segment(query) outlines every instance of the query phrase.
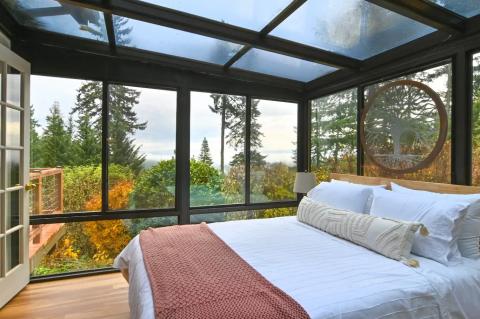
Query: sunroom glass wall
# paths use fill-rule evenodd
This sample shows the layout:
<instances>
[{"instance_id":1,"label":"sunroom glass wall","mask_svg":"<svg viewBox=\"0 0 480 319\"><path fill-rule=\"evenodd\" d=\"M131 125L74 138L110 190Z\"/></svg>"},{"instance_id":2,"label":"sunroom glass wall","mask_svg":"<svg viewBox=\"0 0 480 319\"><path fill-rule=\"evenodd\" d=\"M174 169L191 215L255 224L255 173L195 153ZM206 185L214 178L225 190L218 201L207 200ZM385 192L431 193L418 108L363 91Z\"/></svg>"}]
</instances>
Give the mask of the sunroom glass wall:
<instances>
[{"instance_id":1,"label":"sunroom glass wall","mask_svg":"<svg viewBox=\"0 0 480 319\"><path fill-rule=\"evenodd\" d=\"M176 168L175 153L176 131L176 92L172 91L117 85L109 85L109 123L108 154L109 158L108 181L109 190L108 199L110 210L173 208L175 204L175 190ZM101 194L97 194L96 198L92 199L90 210L101 210Z\"/></svg>"}]
</instances>

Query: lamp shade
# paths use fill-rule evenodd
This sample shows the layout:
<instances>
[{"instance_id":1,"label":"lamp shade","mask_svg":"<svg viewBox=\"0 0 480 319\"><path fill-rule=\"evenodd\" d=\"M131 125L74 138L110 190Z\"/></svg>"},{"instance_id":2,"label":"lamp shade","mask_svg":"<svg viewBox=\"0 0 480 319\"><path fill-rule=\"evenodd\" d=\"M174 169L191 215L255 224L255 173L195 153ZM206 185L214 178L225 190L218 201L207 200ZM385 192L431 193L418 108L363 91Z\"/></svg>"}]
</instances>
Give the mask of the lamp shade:
<instances>
[{"instance_id":1,"label":"lamp shade","mask_svg":"<svg viewBox=\"0 0 480 319\"><path fill-rule=\"evenodd\" d=\"M297 193L307 193L317 185L316 181L316 177L315 173L301 172L297 172L296 175L294 187L293 191Z\"/></svg>"}]
</instances>

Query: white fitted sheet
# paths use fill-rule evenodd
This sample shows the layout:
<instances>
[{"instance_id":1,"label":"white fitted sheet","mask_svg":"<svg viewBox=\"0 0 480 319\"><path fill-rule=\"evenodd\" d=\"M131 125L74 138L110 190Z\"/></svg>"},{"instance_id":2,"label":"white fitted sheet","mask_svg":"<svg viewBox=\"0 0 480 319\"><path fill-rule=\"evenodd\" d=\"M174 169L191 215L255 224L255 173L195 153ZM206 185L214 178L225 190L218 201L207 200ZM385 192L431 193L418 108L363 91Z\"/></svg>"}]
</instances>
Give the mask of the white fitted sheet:
<instances>
[{"instance_id":1,"label":"white fitted sheet","mask_svg":"<svg viewBox=\"0 0 480 319\"><path fill-rule=\"evenodd\" d=\"M445 318L479 319L480 315L479 303L480 297L480 262L466 259L459 266L447 267L432 260L411 256L420 260L421 267L415 269L328 234L297 221L295 216L279 218L229 222L210 224L211 229L238 254L267 279L294 299L306 310L312 319L347 319L404 318L408 319ZM154 319L153 302L149 279L144 265L142 252L137 235L115 260L114 268L129 268L129 301L132 319Z\"/></svg>"}]
</instances>

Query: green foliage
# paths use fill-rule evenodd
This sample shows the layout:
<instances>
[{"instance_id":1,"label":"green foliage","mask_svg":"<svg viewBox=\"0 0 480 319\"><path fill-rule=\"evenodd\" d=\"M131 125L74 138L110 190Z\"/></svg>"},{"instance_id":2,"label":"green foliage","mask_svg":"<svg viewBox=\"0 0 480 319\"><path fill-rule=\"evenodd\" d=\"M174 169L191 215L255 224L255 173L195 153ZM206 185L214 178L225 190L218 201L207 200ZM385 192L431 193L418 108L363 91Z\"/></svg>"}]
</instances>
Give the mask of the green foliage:
<instances>
[{"instance_id":1,"label":"green foliage","mask_svg":"<svg viewBox=\"0 0 480 319\"><path fill-rule=\"evenodd\" d=\"M54 103L49 110L50 112L46 119L47 124L42 136L42 150L43 164L47 167L53 168L59 166L64 166L69 165L71 161L69 147L71 141L67 133L67 129L58 102L54 102Z\"/></svg>"},{"instance_id":2,"label":"green foliage","mask_svg":"<svg viewBox=\"0 0 480 319\"><path fill-rule=\"evenodd\" d=\"M141 176L136 179L132 192L130 195L130 208L135 209L157 208L168 207L173 207L175 203L174 199L175 189L175 159L161 161L150 169L144 172Z\"/></svg>"},{"instance_id":3,"label":"green foliage","mask_svg":"<svg viewBox=\"0 0 480 319\"><path fill-rule=\"evenodd\" d=\"M42 141L41 137L37 131L41 126L38 121L34 117L35 111L32 104L30 111L30 168L39 168L43 167L42 146Z\"/></svg>"}]
</instances>

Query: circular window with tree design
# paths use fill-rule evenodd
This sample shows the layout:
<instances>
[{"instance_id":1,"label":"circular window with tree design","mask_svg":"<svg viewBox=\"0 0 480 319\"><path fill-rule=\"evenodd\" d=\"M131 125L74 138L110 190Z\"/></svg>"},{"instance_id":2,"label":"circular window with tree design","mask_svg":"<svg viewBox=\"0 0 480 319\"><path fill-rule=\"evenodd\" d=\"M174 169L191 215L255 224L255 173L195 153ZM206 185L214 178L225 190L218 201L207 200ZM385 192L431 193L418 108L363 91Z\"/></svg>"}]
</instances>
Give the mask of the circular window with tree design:
<instances>
[{"instance_id":1,"label":"circular window with tree design","mask_svg":"<svg viewBox=\"0 0 480 319\"><path fill-rule=\"evenodd\" d=\"M434 160L441 150L446 140L448 122L444 104L436 92L428 86L420 82L409 80L399 80L387 84L379 89L371 96L362 113L360 124L360 136L365 152L372 162L383 170L393 173L411 173L426 167Z\"/></svg>"}]
</instances>

